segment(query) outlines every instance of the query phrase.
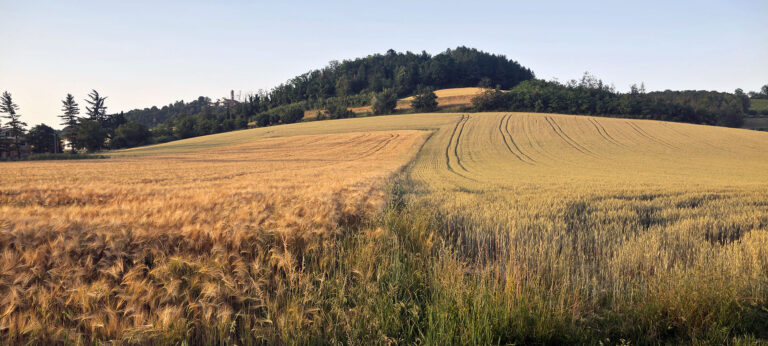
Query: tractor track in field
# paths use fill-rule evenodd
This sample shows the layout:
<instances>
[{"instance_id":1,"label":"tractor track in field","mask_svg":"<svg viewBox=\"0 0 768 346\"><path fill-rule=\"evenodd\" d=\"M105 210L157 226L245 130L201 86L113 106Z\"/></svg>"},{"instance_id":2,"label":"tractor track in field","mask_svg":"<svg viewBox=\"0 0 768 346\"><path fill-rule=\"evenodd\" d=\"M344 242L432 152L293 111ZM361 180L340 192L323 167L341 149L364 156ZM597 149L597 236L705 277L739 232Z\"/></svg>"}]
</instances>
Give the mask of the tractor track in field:
<instances>
[{"instance_id":1,"label":"tractor track in field","mask_svg":"<svg viewBox=\"0 0 768 346\"><path fill-rule=\"evenodd\" d=\"M534 164L536 161L522 151L518 146L514 140L509 130L509 122L512 114L505 114L500 120L498 128L502 136L505 145L509 151L511 153L519 160L524 163L529 164ZM511 143L517 152L513 151L509 143ZM509 137L509 141L507 141L507 137Z\"/></svg>"},{"instance_id":2,"label":"tractor track in field","mask_svg":"<svg viewBox=\"0 0 768 346\"><path fill-rule=\"evenodd\" d=\"M458 149L461 138L462 135L466 124L470 117L469 115L465 115L467 116L462 118L463 121L460 126L461 126L456 137L456 141L454 147L454 156L455 154L457 164L466 172L469 172L464 166L461 161L461 159L458 154Z\"/></svg>"},{"instance_id":3,"label":"tractor track in field","mask_svg":"<svg viewBox=\"0 0 768 346\"><path fill-rule=\"evenodd\" d=\"M548 116L545 116L545 119L548 123L554 132L567 144L578 151L588 156L593 156L591 157L599 158L600 157L585 147L579 144L566 134L555 121Z\"/></svg>"},{"instance_id":4,"label":"tractor track in field","mask_svg":"<svg viewBox=\"0 0 768 346\"><path fill-rule=\"evenodd\" d=\"M358 156L357 158L348 161L353 161L362 159L371 156L385 148L389 144L400 136L399 134L390 134L389 137L383 140Z\"/></svg>"},{"instance_id":5,"label":"tractor track in field","mask_svg":"<svg viewBox=\"0 0 768 346\"><path fill-rule=\"evenodd\" d=\"M593 125L602 138L603 138L607 141L617 146L624 147L622 148L627 148L627 146L613 138L601 124L593 118L588 118L588 119Z\"/></svg>"},{"instance_id":6,"label":"tractor track in field","mask_svg":"<svg viewBox=\"0 0 768 346\"><path fill-rule=\"evenodd\" d=\"M632 122L629 122L630 127L634 129L637 133L646 138L652 141L663 145L669 148L675 149L679 149L679 148L659 138L648 133L637 125Z\"/></svg>"},{"instance_id":7,"label":"tractor track in field","mask_svg":"<svg viewBox=\"0 0 768 346\"><path fill-rule=\"evenodd\" d=\"M521 127L533 149L544 157L544 162L548 159L557 160L557 157L548 152L534 134L532 124L535 122L537 125L541 118L534 119L526 118L520 119Z\"/></svg>"},{"instance_id":8,"label":"tractor track in field","mask_svg":"<svg viewBox=\"0 0 768 346\"><path fill-rule=\"evenodd\" d=\"M320 162L323 163L312 168L314 169L318 169L340 164L342 163L358 161L372 156L379 152L395 140L400 137L400 134L389 134L388 137L380 141L353 158L341 159L311 159L303 158L300 160L308 162ZM202 182L217 181L236 178L238 177L250 175L264 174L266 172L260 171L254 171L250 172L242 172L234 174L218 175L214 175L207 177L203 177L193 180ZM278 162L291 161L285 159L259 159L258 162ZM279 172L290 171L293 169L280 169L276 170L271 170L268 172ZM353 137L356 139L370 137L370 134ZM351 144L355 142L353 139L349 141L345 141L346 144ZM254 160L241 160L245 162ZM209 162L207 161L199 161L202 162Z\"/></svg>"},{"instance_id":9,"label":"tractor track in field","mask_svg":"<svg viewBox=\"0 0 768 346\"><path fill-rule=\"evenodd\" d=\"M453 152L456 162L464 171L468 172L461 162L458 153L458 147L460 139L461 134L463 131L464 126L469 119L469 115L462 114L460 119L456 122L455 126L454 126L447 145L445 151L446 164L446 168L451 172L463 178L474 181L478 181L475 179L467 176L457 171L452 167L451 162L451 152ZM456 138L455 145L454 142L454 137Z\"/></svg>"}]
</instances>

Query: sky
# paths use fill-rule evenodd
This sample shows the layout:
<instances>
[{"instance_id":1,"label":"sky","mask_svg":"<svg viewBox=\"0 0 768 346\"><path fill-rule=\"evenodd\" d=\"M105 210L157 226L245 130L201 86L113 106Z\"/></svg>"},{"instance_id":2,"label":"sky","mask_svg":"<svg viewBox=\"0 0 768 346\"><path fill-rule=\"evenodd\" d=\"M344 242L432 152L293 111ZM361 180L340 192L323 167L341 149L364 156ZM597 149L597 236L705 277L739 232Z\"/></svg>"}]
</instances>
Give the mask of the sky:
<instances>
[{"instance_id":1,"label":"sky","mask_svg":"<svg viewBox=\"0 0 768 346\"><path fill-rule=\"evenodd\" d=\"M230 90L245 93L271 88L299 74L325 66L331 60L352 59L389 50L436 53L462 45L505 56L533 70L539 79L566 81L580 77L586 70L624 92L633 83L644 82L647 90L757 90L768 81L768 0L694 1L544 1L540 0L474 1L216 1L176 0L134 1L68 1L0 0L0 91L9 91L20 108L21 118L31 126L42 122L60 129L58 116L64 96L72 92L84 109L84 99L92 88L109 97L106 102L110 113L192 100L202 95L217 98L228 95Z\"/></svg>"}]
</instances>

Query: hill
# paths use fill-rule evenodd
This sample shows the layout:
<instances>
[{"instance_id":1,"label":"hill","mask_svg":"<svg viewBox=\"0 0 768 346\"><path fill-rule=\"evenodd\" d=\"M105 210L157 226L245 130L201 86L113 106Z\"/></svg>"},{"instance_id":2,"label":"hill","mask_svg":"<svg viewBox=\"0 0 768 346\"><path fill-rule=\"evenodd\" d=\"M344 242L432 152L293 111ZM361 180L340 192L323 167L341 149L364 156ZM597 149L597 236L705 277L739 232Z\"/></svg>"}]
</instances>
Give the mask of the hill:
<instances>
[{"instance_id":1,"label":"hill","mask_svg":"<svg viewBox=\"0 0 768 346\"><path fill-rule=\"evenodd\" d=\"M259 113L283 106L298 104L304 109L321 108L329 102L342 102L347 106L363 106L368 104L372 94L387 89L393 89L401 98L410 95L420 86L438 89L457 87L474 87L480 84L510 88L523 81L534 78L533 72L505 56L487 53L473 48L459 47L436 54L388 51L384 54L374 54L360 58L331 62L325 67L296 76L266 92L247 96L231 107L207 107L211 102L210 98L202 96L191 102L177 101L166 106L132 110L125 114L127 119L152 127L171 121L181 116L193 116L204 113L222 118L238 118L250 119Z\"/></svg>"}]
</instances>

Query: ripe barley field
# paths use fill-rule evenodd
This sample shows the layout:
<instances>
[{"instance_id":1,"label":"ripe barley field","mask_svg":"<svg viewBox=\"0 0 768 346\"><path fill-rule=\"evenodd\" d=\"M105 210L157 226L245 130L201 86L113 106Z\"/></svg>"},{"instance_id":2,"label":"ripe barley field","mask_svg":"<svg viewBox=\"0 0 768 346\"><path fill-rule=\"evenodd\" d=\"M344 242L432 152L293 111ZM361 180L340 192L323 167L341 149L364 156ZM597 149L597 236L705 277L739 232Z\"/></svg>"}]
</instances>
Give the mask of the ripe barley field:
<instances>
[{"instance_id":1,"label":"ripe barley field","mask_svg":"<svg viewBox=\"0 0 768 346\"><path fill-rule=\"evenodd\" d=\"M24 162L3 164L0 192L0 332L5 342L80 343L108 340L131 343L174 343L181 339L204 343L235 342L228 335L249 334L237 342L255 342L285 338L305 327L320 314L323 275L333 266L337 252L333 240L383 208L385 187L392 174L408 162L425 138L424 131L392 131L297 136L266 139L194 152L73 162Z\"/></svg>"},{"instance_id":2,"label":"ripe barley field","mask_svg":"<svg viewBox=\"0 0 768 346\"><path fill-rule=\"evenodd\" d=\"M550 114L504 113L454 114L442 113L387 116L302 123L226 133L110 153L111 160L75 162L31 162L2 164L7 173L0 180L0 338L10 342L225 343L425 343L429 344L584 343L750 343L768 339L768 163L768 133L664 122Z\"/></svg>"}]
</instances>

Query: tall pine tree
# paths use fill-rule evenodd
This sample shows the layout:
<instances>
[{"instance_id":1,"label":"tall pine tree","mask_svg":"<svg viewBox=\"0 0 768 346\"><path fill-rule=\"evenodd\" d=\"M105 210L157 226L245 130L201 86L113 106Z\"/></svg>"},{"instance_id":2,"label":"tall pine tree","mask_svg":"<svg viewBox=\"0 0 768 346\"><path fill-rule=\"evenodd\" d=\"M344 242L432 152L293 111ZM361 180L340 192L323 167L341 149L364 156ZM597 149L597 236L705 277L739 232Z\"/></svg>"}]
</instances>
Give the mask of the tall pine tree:
<instances>
[{"instance_id":1,"label":"tall pine tree","mask_svg":"<svg viewBox=\"0 0 768 346\"><path fill-rule=\"evenodd\" d=\"M88 95L89 99L85 99L89 106L86 106L86 113L92 122L90 127L88 129L78 128L78 137L81 137L82 133L98 133L101 135L88 137L90 141L87 147L89 151L100 150L103 146L106 135L102 136L101 133L107 133L104 129L108 127L109 120L106 111L105 101L106 97L101 97L95 89L90 93ZM100 131L91 131L94 126L100 128ZM78 138L78 142L80 142L81 138ZM96 143L97 141L101 143Z\"/></svg>"},{"instance_id":2,"label":"tall pine tree","mask_svg":"<svg viewBox=\"0 0 768 346\"><path fill-rule=\"evenodd\" d=\"M107 118L105 102L106 97L101 97L96 90L92 90L92 92L88 95L90 99L86 99L86 102L91 106L86 106L86 113L92 121L93 120L98 121L103 128L106 124Z\"/></svg>"},{"instance_id":3,"label":"tall pine tree","mask_svg":"<svg viewBox=\"0 0 768 346\"><path fill-rule=\"evenodd\" d=\"M79 106L72 94L67 94L66 98L62 102L62 109L61 109L63 113L58 116L64 121L60 124L66 127L76 127L77 123L80 112Z\"/></svg>"},{"instance_id":4,"label":"tall pine tree","mask_svg":"<svg viewBox=\"0 0 768 346\"><path fill-rule=\"evenodd\" d=\"M58 116L64 121L60 124L64 126L63 137L68 140L72 148L72 153L75 153L74 144L79 118L80 111L79 106L72 94L67 94L66 98L62 102L62 114Z\"/></svg>"},{"instance_id":5,"label":"tall pine tree","mask_svg":"<svg viewBox=\"0 0 768 346\"><path fill-rule=\"evenodd\" d=\"M13 142L17 153L17 158L21 158L21 150L20 141L24 135L24 128L27 124L19 120L21 115L17 113L19 107L13 102L11 94L5 90L0 98L0 113L6 113L1 117L8 119L7 123L5 124L9 129L9 135L13 138Z\"/></svg>"}]
</instances>

